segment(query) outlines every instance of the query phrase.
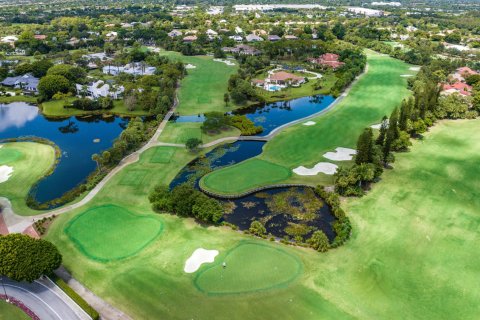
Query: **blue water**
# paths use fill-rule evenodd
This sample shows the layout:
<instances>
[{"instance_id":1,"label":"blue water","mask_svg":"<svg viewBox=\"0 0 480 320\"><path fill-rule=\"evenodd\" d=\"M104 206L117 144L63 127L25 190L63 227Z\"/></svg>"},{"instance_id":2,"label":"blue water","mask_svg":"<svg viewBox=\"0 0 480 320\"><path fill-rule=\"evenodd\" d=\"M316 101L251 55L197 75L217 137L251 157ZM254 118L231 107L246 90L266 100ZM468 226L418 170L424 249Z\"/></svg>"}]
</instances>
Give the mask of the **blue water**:
<instances>
[{"instance_id":1,"label":"blue water","mask_svg":"<svg viewBox=\"0 0 480 320\"><path fill-rule=\"evenodd\" d=\"M243 161L256 156L262 152L262 148L265 142L259 141L238 141L233 143L220 146L207 153L204 157L198 158L191 162L180 171L170 184L170 188L173 188L178 185L186 182L190 180L194 185L198 187L198 182L203 174L198 175L195 174L200 171L206 166L212 169L216 169Z\"/></svg>"},{"instance_id":2,"label":"blue water","mask_svg":"<svg viewBox=\"0 0 480 320\"><path fill-rule=\"evenodd\" d=\"M90 157L95 153L99 153L111 147L114 139L118 137L128 123L127 119L116 117L103 118L96 116L85 118L74 117L58 119L49 119L40 114L38 108L21 102L4 105L0 105L0 139L13 138L24 136L35 136L49 139L58 145L62 153L60 160L54 172L39 183L34 196L37 201L42 203L59 197L85 180L88 175L95 169L96 164ZM100 139L99 143L94 143L94 139Z\"/></svg>"},{"instance_id":3,"label":"blue water","mask_svg":"<svg viewBox=\"0 0 480 320\"><path fill-rule=\"evenodd\" d=\"M262 106L242 109L233 112L237 114L243 114L258 126L262 126L264 129L260 136L268 135L272 130L282 125L311 115L326 109L335 99L331 96L327 96L317 95L319 96L305 97L289 101L266 104Z\"/></svg>"},{"instance_id":4,"label":"blue water","mask_svg":"<svg viewBox=\"0 0 480 320\"><path fill-rule=\"evenodd\" d=\"M232 113L236 114L245 115L258 126L262 126L265 130L258 136L263 136L268 135L271 131L277 127L285 124L311 115L326 109L335 99L331 96L317 95L318 96L305 97L283 102L272 103L244 108L236 110ZM176 117L171 121L180 122L203 122L205 119L203 115L191 115L187 116L180 116Z\"/></svg>"}]
</instances>

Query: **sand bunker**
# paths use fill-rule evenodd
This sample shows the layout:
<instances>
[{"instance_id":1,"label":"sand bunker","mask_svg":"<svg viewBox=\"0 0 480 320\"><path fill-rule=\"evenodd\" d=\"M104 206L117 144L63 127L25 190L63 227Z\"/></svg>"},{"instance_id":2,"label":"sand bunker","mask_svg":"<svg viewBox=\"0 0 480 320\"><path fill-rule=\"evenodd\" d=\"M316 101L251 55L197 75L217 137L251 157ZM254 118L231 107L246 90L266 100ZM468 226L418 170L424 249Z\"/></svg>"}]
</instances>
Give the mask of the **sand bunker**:
<instances>
[{"instance_id":1,"label":"sand bunker","mask_svg":"<svg viewBox=\"0 0 480 320\"><path fill-rule=\"evenodd\" d=\"M378 131L381 127L382 123L377 123L379 124L376 124L369 126L373 129L377 129ZM390 120L386 119L387 126L388 128L388 121Z\"/></svg>"},{"instance_id":2,"label":"sand bunker","mask_svg":"<svg viewBox=\"0 0 480 320\"><path fill-rule=\"evenodd\" d=\"M13 167L7 166L8 165L3 165L1 166L0 167L0 183L6 182L10 177L13 172Z\"/></svg>"},{"instance_id":3,"label":"sand bunker","mask_svg":"<svg viewBox=\"0 0 480 320\"><path fill-rule=\"evenodd\" d=\"M309 121L302 124L306 126L311 126L316 124L317 123L313 121Z\"/></svg>"},{"instance_id":4,"label":"sand bunker","mask_svg":"<svg viewBox=\"0 0 480 320\"><path fill-rule=\"evenodd\" d=\"M196 67L197 66L190 64L188 64L184 67L187 69L195 69Z\"/></svg>"},{"instance_id":5,"label":"sand bunker","mask_svg":"<svg viewBox=\"0 0 480 320\"><path fill-rule=\"evenodd\" d=\"M404 74L400 75L400 77L413 77L414 75L407 74Z\"/></svg>"},{"instance_id":6,"label":"sand bunker","mask_svg":"<svg viewBox=\"0 0 480 320\"><path fill-rule=\"evenodd\" d=\"M203 263L209 263L214 262L215 257L219 254L218 250L208 250L201 248L199 248L194 251L192 255L188 258L185 264L184 271L187 273L192 273L198 270Z\"/></svg>"},{"instance_id":7,"label":"sand bunker","mask_svg":"<svg viewBox=\"0 0 480 320\"><path fill-rule=\"evenodd\" d=\"M348 148L339 147L335 148L336 152L328 152L323 155L326 158L330 160L337 161L347 161L352 160L354 154L356 154L356 150Z\"/></svg>"},{"instance_id":8,"label":"sand bunker","mask_svg":"<svg viewBox=\"0 0 480 320\"><path fill-rule=\"evenodd\" d=\"M230 66L235 66L235 63L232 62L228 60L218 59L213 59L213 61L220 62L224 63Z\"/></svg>"},{"instance_id":9,"label":"sand bunker","mask_svg":"<svg viewBox=\"0 0 480 320\"><path fill-rule=\"evenodd\" d=\"M409 70L414 71L419 71L420 69L420 67L410 67Z\"/></svg>"},{"instance_id":10,"label":"sand bunker","mask_svg":"<svg viewBox=\"0 0 480 320\"><path fill-rule=\"evenodd\" d=\"M333 175L337 170L338 166L334 164L326 162L320 162L310 169L303 166L300 166L294 169L292 171L298 175L305 176L311 176L316 175L320 172L329 175Z\"/></svg>"}]
</instances>

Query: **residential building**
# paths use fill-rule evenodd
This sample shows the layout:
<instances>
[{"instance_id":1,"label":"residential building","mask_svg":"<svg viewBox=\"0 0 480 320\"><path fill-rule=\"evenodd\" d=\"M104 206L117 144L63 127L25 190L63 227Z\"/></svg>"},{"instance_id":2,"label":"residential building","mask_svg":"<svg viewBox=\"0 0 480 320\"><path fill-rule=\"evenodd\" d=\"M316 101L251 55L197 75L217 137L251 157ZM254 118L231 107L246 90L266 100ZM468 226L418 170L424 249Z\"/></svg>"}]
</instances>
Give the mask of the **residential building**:
<instances>
[{"instance_id":1,"label":"residential building","mask_svg":"<svg viewBox=\"0 0 480 320\"><path fill-rule=\"evenodd\" d=\"M237 42L242 42L243 40L243 38L239 35L232 35L234 36L229 36L230 39L232 39Z\"/></svg>"},{"instance_id":2,"label":"residential building","mask_svg":"<svg viewBox=\"0 0 480 320\"><path fill-rule=\"evenodd\" d=\"M472 87L469 85L465 83L461 82L457 82L453 84L443 84L442 89L442 94L447 95L454 93L458 93L464 96L471 96L472 92Z\"/></svg>"},{"instance_id":3,"label":"residential building","mask_svg":"<svg viewBox=\"0 0 480 320\"><path fill-rule=\"evenodd\" d=\"M465 78L467 78L472 75L475 75L480 74L468 67L461 67L456 70L454 74L451 75L451 78L456 81L461 82L465 82Z\"/></svg>"},{"instance_id":4,"label":"residential building","mask_svg":"<svg viewBox=\"0 0 480 320\"><path fill-rule=\"evenodd\" d=\"M4 79L1 83L2 85L15 88L16 89L21 89L27 94L38 94L38 87L39 79L30 74L25 74L25 75L13 77L8 77Z\"/></svg>"},{"instance_id":5,"label":"residential building","mask_svg":"<svg viewBox=\"0 0 480 320\"><path fill-rule=\"evenodd\" d=\"M268 35L268 40L273 42L281 40L281 38L277 35Z\"/></svg>"},{"instance_id":6,"label":"residential building","mask_svg":"<svg viewBox=\"0 0 480 320\"><path fill-rule=\"evenodd\" d=\"M18 41L18 37L11 35L9 36L1 37L0 42L9 44L10 45L13 47L15 47L15 42Z\"/></svg>"},{"instance_id":7,"label":"residential building","mask_svg":"<svg viewBox=\"0 0 480 320\"><path fill-rule=\"evenodd\" d=\"M85 96L89 97L93 99L97 99L101 97L110 97L114 99L119 99L124 91L124 86L119 86L111 85L101 80L98 80L87 85L77 84L75 85L77 94L81 96Z\"/></svg>"},{"instance_id":8,"label":"residential building","mask_svg":"<svg viewBox=\"0 0 480 320\"><path fill-rule=\"evenodd\" d=\"M168 36L172 38L181 36L184 34L179 30L174 29L173 31L172 29L172 31L168 33Z\"/></svg>"},{"instance_id":9,"label":"residential building","mask_svg":"<svg viewBox=\"0 0 480 320\"><path fill-rule=\"evenodd\" d=\"M286 35L283 37L287 40L296 40L299 38L293 35Z\"/></svg>"},{"instance_id":10,"label":"residential building","mask_svg":"<svg viewBox=\"0 0 480 320\"><path fill-rule=\"evenodd\" d=\"M309 58L308 61L312 63L321 65L327 67L333 68L334 70L344 65L344 62L339 61L339 56L338 54L330 53L326 53L317 58Z\"/></svg>"},{"instance_id":11,"label":"residential building","mask_svg":"<svg viewBox=\"0 0 480 320\"><path fill-rule=\"evenodd\" d=\"M257 35L253 34L250 34L246 36L246 41L249 42L257 42L264 41L264 39Z\"/></svg>"},{"instance_id":12,"label":"residential building","mask_svg":"<svg viewBox=\"0 0 480 320\"><path fill-rule=\"evenodd\" d=\"M133 75L152 75L155 73L156 69L155 67L144 65L146 64L138 63L132 63L124 66L114 66L112 65L104 66L102 70L104 74L117 75L122 72L125 73Z\"/></svg>"},{"instance_id":13,"label":"residential building","mask_svg":"<svg viewBox=\"0 0 480 320\"><path fill-rule=\"evenodd\" d=\"M44 40L48 37L46 35L40 34L36 34L38 35L34 35L34 38L38 40Z\"/></svg>"},{"instance_id":14,"label":"residential building","mask_svg":"<svg viewBox=\"0 0 480 320\"><path fill-rule=\"evenodd\" d=\"M183 42L188 43L189 43L193 42L197 40L197 36L193 35L189 36L187 36L183 38Z\"/></svg>"}]
</instances>

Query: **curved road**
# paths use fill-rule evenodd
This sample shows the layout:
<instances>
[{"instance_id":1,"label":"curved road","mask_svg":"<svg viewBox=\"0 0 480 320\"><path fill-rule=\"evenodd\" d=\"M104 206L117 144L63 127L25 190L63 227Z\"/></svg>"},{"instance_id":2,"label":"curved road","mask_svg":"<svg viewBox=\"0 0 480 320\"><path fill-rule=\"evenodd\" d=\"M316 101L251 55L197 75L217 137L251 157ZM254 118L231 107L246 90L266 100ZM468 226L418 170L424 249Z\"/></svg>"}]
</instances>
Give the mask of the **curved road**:
<instances>
[{"instance_id":1,"label":"curved road","mask_svg":"<svg viewBox=\"0 0 480 320\"><path fill-rule=\"evenodd\" d=\"M77 305L59 288L48 279L35 281L31 283L23 282L17 282L4 277L3 282L7 296L12 297L20 301L37 315L42 320L81 320L92 319ZM3 287L1 287L1 294L4 294Z\"/></svg>"}]
</instances>

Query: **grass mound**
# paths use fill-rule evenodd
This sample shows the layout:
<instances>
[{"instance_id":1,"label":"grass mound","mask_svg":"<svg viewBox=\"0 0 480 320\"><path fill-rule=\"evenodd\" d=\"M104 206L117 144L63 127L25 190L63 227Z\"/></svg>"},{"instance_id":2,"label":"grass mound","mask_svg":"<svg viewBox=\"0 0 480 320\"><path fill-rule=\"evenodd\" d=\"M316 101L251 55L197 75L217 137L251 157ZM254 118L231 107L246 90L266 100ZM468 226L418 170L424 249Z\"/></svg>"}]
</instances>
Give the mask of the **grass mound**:
<instances>
[{"instance_id":1,"label":"grass mound","mask_svg":"<svg viewBox=\"0 0 480 320\"><path fill-rule=\"evenodd\" d=\"M195 286L201 291L210 294L232 294L252 292L284 287L293 281L300 273L302 269L300 261L294 256L278 248L264 244L243 242L231 250L222 258L221 256L216 259L217 263L213 266L200 272L194 280ZM224 261L226 264L226 269L221 265Z\"/></svg>"},{"instance_id":2,"label":"grass mound","mask_svg":"<svg viewBox=\"0 0 480 320\"><path fill-rule=\"evenodd\" d=\"M5 164L18 160L22 155L22 153L16 149L11 148L7 147L3 146L5 147L0 148L0 164Z\"/></svg>"},{"instance_id":3,"label":"grass mound","mask_svg":"<svg viewBox=\"0 0 480 320\"><path fill-rule=\"evenodd\" d=\"M174 147L163 147L161 148L156 148L151 158L150 159L150 163L169 163L175 152L176 151Z\"/></svg>"},{"instance_id":4,"label":"grass mound","mask_svg":"<svg viewBox=\"0 0 480 320\"><path fill-rule=\"evenodd\" d=\"M252 190L256 187L265 185L274 184L290 177L291 173L290 170L284 167L264 160L253 158L255 159L248 160L237 165L229 167L229 170L217 170L205 176L201 181L203 187L208 190L213 190L220 193L240 193ZM248 176L243 173L248 171ZM232 184L232 178L236 181Z\"/></svg>"},{"instance_id":5,"label":"grass mound","mask_svg":"<svg viewBox=\"0 0 480 320\"><path fill-rule=\"evenodd\" d=\"M126 258L139 252L161 233L163 226L159 218L148 216L143 216L134 214L124 208L113 205L105 205L92 208L74 218L65 228L65 232L81 252L91 259L105 262L115 260Z\"/></svg>"}]
</instances>

